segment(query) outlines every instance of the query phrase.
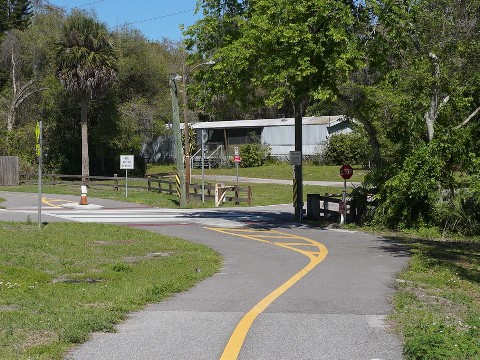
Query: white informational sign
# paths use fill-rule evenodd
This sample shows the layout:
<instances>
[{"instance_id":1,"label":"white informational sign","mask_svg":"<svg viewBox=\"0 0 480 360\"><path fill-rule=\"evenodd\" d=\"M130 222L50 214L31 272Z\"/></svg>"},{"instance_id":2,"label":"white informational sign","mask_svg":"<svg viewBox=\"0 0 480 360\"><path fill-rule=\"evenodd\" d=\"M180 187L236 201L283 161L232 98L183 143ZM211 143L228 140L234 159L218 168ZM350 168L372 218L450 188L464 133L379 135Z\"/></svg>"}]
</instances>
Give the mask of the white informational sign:
<instances>
[{"instance_id":1,"label":"white informational sign","mask_svg":"<svg viewBox=\"0 0 480 360\"><path fill-rule=\"evenodd\" d=\"M120 169L126 169L126 170L130 169L134 169L134 156L132 155L120 155Z\"/></svg>"},{"instance_id":2,"label":"white informational sign","mask_svg":"<svg viewBox=\"0 0 480 360\"><path fill-rule=\"evenodd\" d=\"M290 157L289 161L290 165L293 165L298 166L302 164L302 155L301 151L290 151Z\"/></svg>"},{"instance_id":3,"label":"white informational sign","mask_svg":"<svg viewBox=\"0 0 480 360\"><path fill-rule=\"evenodd\" d=\"M234 147L234 155L237 156L239 155L239 147Z\"/></svg>"},{"instance_id":4,"label":"white informational sign","mask_svg":"<svg viewBox=\"0 0 480 360\"><path fill-rule=\"evenodd\" d=\"M120 155L120 169L125 169L125 196L128 197L128 169L134 169L134 156L132 155Z\"/></svg>"}]
</instances>

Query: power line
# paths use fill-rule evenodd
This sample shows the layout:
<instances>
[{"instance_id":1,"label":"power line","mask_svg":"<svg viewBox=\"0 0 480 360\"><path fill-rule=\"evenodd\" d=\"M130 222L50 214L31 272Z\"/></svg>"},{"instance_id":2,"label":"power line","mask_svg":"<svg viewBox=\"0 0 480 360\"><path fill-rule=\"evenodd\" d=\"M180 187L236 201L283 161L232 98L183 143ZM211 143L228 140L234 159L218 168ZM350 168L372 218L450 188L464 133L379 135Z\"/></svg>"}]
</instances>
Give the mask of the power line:
<instances>
[{"instance_id":1,"label":"power line","mask_svg":"<svg viewBox=\"0 0 480 360\"><path fill-rule=\"evenodd\" d=\"M104 0L96 0L98 1L94 1L86 4L70 7L65 7L65 9L71 9L80 8L96 4L102 2L106 1Z\"/></svg>"},{"instance_id":2,"label":"power line","mask_svg":"<svg viewBox=\"0 0 480 360\"><path fill-rule=\"evenodd\" d=\"M163 15L156 17L145 19L132 22L127 22L123 24L125 25L132 25L147 22L156 20L164 18L182 14L195 11L197 9L193 8L195 9L190 9L164 15ZM106 1L104 0L98 0L85 4L71 7L67 7L64 9L72 9L85 7L96 4L102 2ZM122 25L118 25L114 28L117 28Z\"/></svg>"},{"instance_id":3,"label":"power line","mask_svg":"<svg viewBox=\"0 0 480 360\"><path fill-rule=\"evenodd\" d=\"M151 18L135 21L131 22L127 22L121 25L117 25L116 24L115 29L117 29L122 26L126 25L128 26L142 23L152 21L158 20L164 18L170 17L186 13L195 11L197 9L188 9L186 10L180 11L172 13ZM71 9L75 9L85 7L106 1L107 0L98 0L92 2L81 5L70 7L64 7L63 9L69 10ZM19 19L17 20L13 20L2 22L1 21L0 25L5 25L17 23L22 21L25 19Z\"/></svg>"},{"instance_id":4,"label":"power line","mask_svg":"<svg viewBox=\"0 0 480 360\"><path fill-rule=\"evenodd\" d=\"M185 13L194 11L197 9L190 9L186 10L180 11L173 13L164 15L152 18L141 20L133 22L128 22L124 24L126 25L132 25L145 22L157 20L163 18L169 17ZM118 28L119 26L117 25L116 27Z\"/></svg>"}]
</instances>

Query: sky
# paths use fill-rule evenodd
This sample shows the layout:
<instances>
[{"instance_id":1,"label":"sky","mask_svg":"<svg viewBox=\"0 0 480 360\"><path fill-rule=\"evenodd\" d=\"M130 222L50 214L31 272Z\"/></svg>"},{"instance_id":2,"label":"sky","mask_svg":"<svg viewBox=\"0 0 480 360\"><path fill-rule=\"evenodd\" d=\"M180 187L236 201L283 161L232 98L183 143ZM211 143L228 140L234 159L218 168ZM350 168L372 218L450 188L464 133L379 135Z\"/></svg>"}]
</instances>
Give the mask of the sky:
<instances>
[{"instance_id":1,"label":"sky","mask_svg":"<svg viewBox=\"0 0 480 360\"><path fill-rule=\"evenodd\" d=\"M187 27L200 18L200 15L195 15L196 0L48 0L52 4L66 9L69 11L76 7L87 10L95 10L99 20L105 23L111 31L118 27L128 22L130 27L138 29L144 34L147 39L154 41L161 40L165 37L174 40L182 40L182 35L179 27L181 23Z\"/></svg>"}]
</instances>

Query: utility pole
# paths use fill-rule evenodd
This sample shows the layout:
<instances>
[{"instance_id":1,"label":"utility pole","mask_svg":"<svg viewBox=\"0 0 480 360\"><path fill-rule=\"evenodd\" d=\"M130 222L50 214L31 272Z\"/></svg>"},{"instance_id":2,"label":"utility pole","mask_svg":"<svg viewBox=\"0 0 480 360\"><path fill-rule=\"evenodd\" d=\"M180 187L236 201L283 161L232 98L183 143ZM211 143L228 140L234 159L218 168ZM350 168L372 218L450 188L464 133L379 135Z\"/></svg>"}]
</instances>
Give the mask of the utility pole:
<instances>
[{"instance_id":1,"label":"utility pole","mask_svg":"<svg viewBox=\"0 0 480 360\"><path fill-rule=\"evenodd\" d=\"M172 101L173 119L172 123L174 136L175 156L176 160L176 164L178 175L180 179L180 206L185 208L186 204L186 188L184 164L183 160L184 156L181 139L180 120L179 116L178 93L176 82L180 78L178 75L170 74L170 84Z\"/></svg>"},{"instance_id":2,"label":"utility pole","mask_svg":"<svg viewBox=\"0 0 480 360\"><path fill-rule=\"evenodd\" d=\"M182 55L184 55L183 62L183 74L182 78L183 86L183 104L184 126L184 140L185 162L185 181L186 200L188 203L189 197L189 187L191 180L190 154L190 141L189 143L190 128L188 120L188 110L187 85L187 71L186 66L185 49Z\"/></svg>"},{"instance_id":3,"label":"utility pole","mask_svg":"<svg viewBox=\"0 0 480 360\"><path fill-rule=\"evenodd\" d=\"M189 70L186 65L186 54L184 49L183 67L182 71L183 95L183 105L184 127L184 138L185 160L185 178L186 198L188 202L189 196L189 187L191 180L190 152L190 141L189 137L190 133L190 128L188 118L188 106L187 85L188 77L193 71L199 67L209 65L214 65L215 61L212 60L198 64Z\"/></svg>"}]
</instances>

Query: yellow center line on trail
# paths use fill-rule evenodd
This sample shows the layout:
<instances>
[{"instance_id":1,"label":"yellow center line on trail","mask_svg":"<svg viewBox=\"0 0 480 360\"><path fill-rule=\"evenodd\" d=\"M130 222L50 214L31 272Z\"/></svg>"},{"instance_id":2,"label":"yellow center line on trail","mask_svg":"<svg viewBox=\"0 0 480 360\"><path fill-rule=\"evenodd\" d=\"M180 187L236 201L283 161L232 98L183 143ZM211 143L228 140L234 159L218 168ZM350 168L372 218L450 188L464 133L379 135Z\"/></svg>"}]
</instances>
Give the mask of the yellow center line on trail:
<instances>
[{"instance_id":1,"label":"yellow center line on trail","mask_svg":"<svg viewBox=\"0 0 480 360\"><path fill-rule=\"evenodd\" d=\"M210 230L227 234L278 246L300 253L308 257L310 261L306 266L256 304L253 308L246 313L237 325L226 346L220 360L233 360L237 359L248 332L256 318L273 302L326 258L328 251L324 245L316 241L311 239L274 230L231 229L223 228L206 228ZM305 250L304 246L311 246L315 247L314 251ZM284 242L278 241L271 241L266 239L284 239Z\"/></svg>"},{"instance_id":2,"label":"yellow center line on trail","mask_svg":"<svg viewBox=\"0 0 480 360\"><path fill-rule=\"evenodd\" d=\"M41 199L42 203L46 204L47 205L52 207L59 208L62 206L60 205L55 205L54 202L64 202L67 200L60 199L56 199L52 198L42 197Z\"/></svg>"}]
</instances>

